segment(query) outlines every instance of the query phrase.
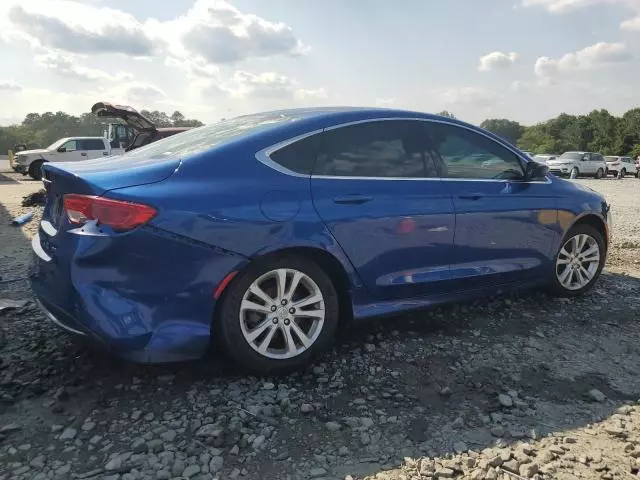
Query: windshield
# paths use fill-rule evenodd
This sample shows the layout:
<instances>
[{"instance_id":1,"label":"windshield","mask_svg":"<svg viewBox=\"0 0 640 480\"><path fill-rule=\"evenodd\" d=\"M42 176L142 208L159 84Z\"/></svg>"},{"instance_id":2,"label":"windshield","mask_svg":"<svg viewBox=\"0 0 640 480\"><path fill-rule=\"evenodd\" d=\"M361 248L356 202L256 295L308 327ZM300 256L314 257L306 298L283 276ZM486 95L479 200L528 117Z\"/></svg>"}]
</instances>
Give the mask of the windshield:
<instances>
[{"instance_id":1,"label":"windshield","mask_svg":"<svg viewBox=\"0 0 640 480\"><path fill-rule=\"evenodd\" d=\"M256 132L282 123L294 121L302 117L303 113L287 112L272 112L243 116L188 130L157 141L128 152L123 156L131 158L143 158L160 159L170 157L176 157L183 158L203 152L222 142L228 141L240 136Z\"/></svg>"},{"instance_id":2,"label":"windshield","mask_svg":"<svg viewBox=\"0 0 640 480\"><path fill-rule=\"evenodd\" d=\"M561 159L576 160L580 160L583 158L584 154L579 152L565 152L558 158Z\"/></svg>"},{"instance_id":3,"label":"windshield","mask_svg":"<svg viewBox=\"0 0 640 480\"><path fill-rule=\"evenodd\" d=\"M69 139L67 138L62 138L53 143L46 148L48 150L55 150Z\"/></svg>"},{"instance_id":4,"label":"windshield","mask_svg":"<svg viewBox=\"0 0 640 480\"><path fill-rule=\"evenodd\" d=\"M606 156L605 159L608 162L614 162L619 160L619 157L611 156Z\"/></svg>"}]
</instances>

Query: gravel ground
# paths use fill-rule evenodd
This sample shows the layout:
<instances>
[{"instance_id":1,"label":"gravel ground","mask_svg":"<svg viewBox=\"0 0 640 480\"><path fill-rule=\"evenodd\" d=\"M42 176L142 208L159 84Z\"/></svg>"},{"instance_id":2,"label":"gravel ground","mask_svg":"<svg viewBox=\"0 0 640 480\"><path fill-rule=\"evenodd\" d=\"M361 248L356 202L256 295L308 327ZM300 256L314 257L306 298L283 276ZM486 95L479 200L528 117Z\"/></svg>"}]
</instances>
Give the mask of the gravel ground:
<instances>
[{"instance_id":1,"label":"gravel ground","mask_svg":"<svg viewBox=\"0 0 640 480\"><path fill-rule=\"evenodd\" d=\"M507 478L616 479L635 477L640 465L640 323L640 180L578 180L605 194L615 210L615 243L605 272L591 295L574 301L558 300L535 291L451 306L362 325L347 332L321 362L303 373L279 378L257 378L240 375L226 360L213 355L196 362L167 366L140 366L119 362L72 339L43 319L29 300L28 284L22 280L30 254L29 240L37 226L38 209L20 207L21 198L41 186L10 174L0 174L0 298L27 301L0 313L0 480L37 479L345 479ZM11 217L33 209L37 218L21 228L7 226Z\"/></svg>"}]
</instances>

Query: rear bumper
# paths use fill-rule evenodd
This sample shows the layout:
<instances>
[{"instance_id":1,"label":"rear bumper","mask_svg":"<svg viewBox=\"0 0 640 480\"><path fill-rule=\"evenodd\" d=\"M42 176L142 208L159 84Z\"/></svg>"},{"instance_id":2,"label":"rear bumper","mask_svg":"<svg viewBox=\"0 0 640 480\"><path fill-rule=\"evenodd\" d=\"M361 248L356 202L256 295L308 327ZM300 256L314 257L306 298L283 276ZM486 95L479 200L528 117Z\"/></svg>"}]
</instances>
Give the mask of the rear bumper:
<instances>
[{"instance_id":1,"label":"rear bumper","mask_svg":"<svg viewBox=\"0 0 640 480\"><path fill-rule=\"evenodd\" d=\"M30 275L31 286L40 307L47 318L59 327L76 336L86 338L117 356L139 363L162 363L200 358L209 347L214 305L214 290L221 279L242 261L241 257L171 238L166 238L147 228L124 235L106 236L92 236L60 231L53 234L50 226L45 230L41 228L32 243L34 259Z\"/></svg>"}]
</instances>

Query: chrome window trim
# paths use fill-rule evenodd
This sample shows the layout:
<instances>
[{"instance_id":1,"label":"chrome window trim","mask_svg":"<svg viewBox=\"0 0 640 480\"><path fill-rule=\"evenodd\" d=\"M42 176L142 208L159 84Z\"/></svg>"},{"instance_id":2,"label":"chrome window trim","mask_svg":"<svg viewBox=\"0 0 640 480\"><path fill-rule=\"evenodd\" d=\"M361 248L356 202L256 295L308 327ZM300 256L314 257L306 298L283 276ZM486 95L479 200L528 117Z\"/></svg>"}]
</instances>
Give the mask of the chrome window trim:
<instances>
[{"instance_id":1,"label":"chrome window trim","mask_svg":"<svg viewBox=\"0 0 640 480\"><path fill-rule=\"evenodd\" d=\"M522 181L503 179L450 178L432 177L369 177L333 176L301 174L290 170L280 165L271 159L270 155L283 148L308 137L341 128L362 124L386 121L418 121L428 123L436 123L461 128L483 136L488 139L497 143L512 153L522 162L529 163L532 159L527 160L509 145L484 133L473 128L444 120L415 117L380 117L347 122L316 130L282 141L258 151L255 155L256 159L267 166L281 173L292 176L302 178L353 180L378 180L431 181L502 182L512 182L532 184L551 184L550 176L545 176L545 180Z\"/></svg>"},{"instance_id":2,"label":"chrome window trim","mask_svg":"<svg viewBox=\"0 0 640 480\"><path fill-rule=\"evenodd\" d=\"M296 177L305 178L309 178L311 174L302 174L291 170L284 167L271 159L270 156L274 153L292 144L314 135L323 133L324 129L318 129L277 143L261 150L254 155L256 159L267 166L281 173Z\"/></svg>"}]
</instances>

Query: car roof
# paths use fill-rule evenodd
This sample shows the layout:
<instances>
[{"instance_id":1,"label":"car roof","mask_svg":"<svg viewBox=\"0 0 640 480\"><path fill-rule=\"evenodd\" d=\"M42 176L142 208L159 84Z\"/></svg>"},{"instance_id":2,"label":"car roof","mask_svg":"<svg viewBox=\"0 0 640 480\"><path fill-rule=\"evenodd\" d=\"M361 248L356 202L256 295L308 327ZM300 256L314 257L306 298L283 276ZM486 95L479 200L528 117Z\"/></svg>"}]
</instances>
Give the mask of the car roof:
<instances>
[{"instance_id":1,"label":"car roof","mask_svg":"<svg viewBox=\"0 0 640 480\"><path fill-rule=\"evenodd\" d=\"M428 113L398 109L342 106L324 107L301 108L271 111L239 116L229 120L236 120L256 116L273 117L274 119L279 116L288 117L288 121L275 122L273 127L266 128L249 135L256 138L278 137L289 138L301 134L343 124L354 123L370 120L383 119L415 119L439 121L457 125L481 132L503 144L510 145L507 141L474 125L459 120Z\"/></svg>"}]
</instances>

